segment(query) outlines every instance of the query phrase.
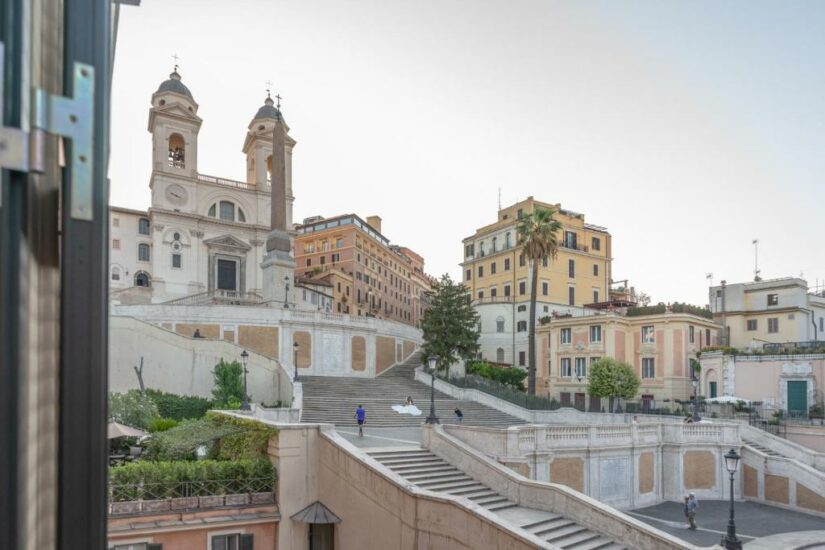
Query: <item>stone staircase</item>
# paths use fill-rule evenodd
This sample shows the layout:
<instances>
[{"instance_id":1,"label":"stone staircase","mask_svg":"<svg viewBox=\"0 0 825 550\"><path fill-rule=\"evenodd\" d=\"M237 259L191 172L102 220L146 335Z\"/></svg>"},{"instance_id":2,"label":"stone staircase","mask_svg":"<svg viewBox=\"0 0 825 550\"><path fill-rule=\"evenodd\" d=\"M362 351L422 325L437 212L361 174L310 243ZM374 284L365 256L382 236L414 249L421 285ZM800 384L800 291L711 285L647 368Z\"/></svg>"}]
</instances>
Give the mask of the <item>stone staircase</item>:
<instances>
[{"instance_id":1,"label":"stone staircase","mask_svg":"<svg viewBox=\"0 0 825 550\"><path fill-rule=\"evenodd\" d=\"M787 458L781 454L774 451L762 445L750 440L743 438L742 442L746 445L751 447L756 450L773 457L780 457Z\"/></svg>"},{"instance_id":2,"label":"stone staircase","mask_svg":"<svg viewBox=\"0 0 825 550\"><path fill-rule=\"evenodd\" d=\"M366 427L418 427L429 414L430 387L414 380L414 371L421 363L420 354L414 354L405 362L392 368L375 378L330 377L320 376L301 376L303 399L302 422L315 422L332 423L338 426L357 426L354 415L357 405L362 404L366 411ZM492 408L475 402L458 400L436 390L435 399L436 413L442 423L455 423L453 411L457 407L464 413L464 424L476 426L503 427L524 423L522 420ZM422 413L419 417L396 413L391 407L403 404L409 395Z\"/></svg>"},{"instance_id":3,"label":"stone staircase","mask_svg":"<svg viewBox=\"0 0 825 550\"><path fill-rule=\"evenodd\" d=\"M499 516L510 524L527 531L549 543L549 547L567 550L621 550L625 547L589 529L562 515L519 506L429 451L413 447L370 451L369 455L382 464L420 488L467 498Z\"/></svg>"}]
</instances>

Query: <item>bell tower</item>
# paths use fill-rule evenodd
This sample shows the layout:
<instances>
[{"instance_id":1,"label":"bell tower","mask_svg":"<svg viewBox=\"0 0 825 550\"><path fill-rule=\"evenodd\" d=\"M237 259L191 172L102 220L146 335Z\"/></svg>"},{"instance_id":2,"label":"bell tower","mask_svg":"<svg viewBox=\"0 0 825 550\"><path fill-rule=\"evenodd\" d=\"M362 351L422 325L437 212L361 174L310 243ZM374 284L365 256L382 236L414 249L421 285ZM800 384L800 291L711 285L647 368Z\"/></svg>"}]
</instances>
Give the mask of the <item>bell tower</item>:
<instances>
[{"instance_id":1,"label":"bell tower","mask_svg":"<svg viewBox=\"0 0 825 550\"><path fill-rule=\"evenodd\" d=\"M153 138L152 171L194 178L197 176L197 140L202 121L197 115L198 107L190 91L182 82L176 66L174 71L169 75L169 79L161 83L158 89L152 96L149 114L148 129Z\"/></svg>"}]
</instances>

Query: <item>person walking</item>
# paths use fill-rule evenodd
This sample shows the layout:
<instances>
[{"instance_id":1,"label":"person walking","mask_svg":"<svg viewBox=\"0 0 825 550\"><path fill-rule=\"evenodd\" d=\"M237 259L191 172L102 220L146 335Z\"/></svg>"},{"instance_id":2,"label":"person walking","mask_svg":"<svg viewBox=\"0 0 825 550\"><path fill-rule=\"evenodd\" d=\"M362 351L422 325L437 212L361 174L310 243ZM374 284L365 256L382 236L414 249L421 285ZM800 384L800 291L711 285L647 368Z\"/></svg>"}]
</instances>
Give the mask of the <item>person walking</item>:
<instances>
[{"instance_id":1,"label":"person walking","mask_svg":"<svg viewBox=\"0 0 825 550\"><path fill-rule=\"evenodd\" d=\"M459 424L463 424L463 415L462 411L458 408L457 407L454 411L455 416L456 420Z\"/></svg>"},{"instance_id":2,"label":"person walking","mask_svg":"<svg viewBox=\"0 0 825 550\"><path fill-rule=\"evenodd\" d=\"M688 524L688 529L694 530L697 528L696 519L696 514L698 510L698 502L696 499L695 495L692 491L689 496L685 497L685 514L687 518Z\"/></svg>"},{"instance_id":3,"label":"person walking","mask_svg":"<svg viewBox=\"0 0 825 550\"><path fill-rule=\"evenodd\" d=\"M356 408L355 417L357 421L359 430L359 437L363 437L363 426L365 422L366 413L364 408L362 404L359 404L357 410Z\"/></svg>"}]
</instances>

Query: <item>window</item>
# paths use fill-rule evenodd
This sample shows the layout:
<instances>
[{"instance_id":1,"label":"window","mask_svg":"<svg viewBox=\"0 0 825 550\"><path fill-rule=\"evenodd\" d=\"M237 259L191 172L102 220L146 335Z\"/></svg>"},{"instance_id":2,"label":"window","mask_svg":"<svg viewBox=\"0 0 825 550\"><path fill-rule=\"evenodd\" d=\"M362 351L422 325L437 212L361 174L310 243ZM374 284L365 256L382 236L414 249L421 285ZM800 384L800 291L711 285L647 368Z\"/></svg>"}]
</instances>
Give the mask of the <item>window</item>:
<instances>
[{"instance_id":1,"label":"window","mask_svg":"<svg viewBox=\"0 0 825 550\"><path fill-rule=\"evenodd\" d=\"M185 168L185 142L182 136L177 133L173 133L168 137L168 142L167 165L170 167L181 168Z\"/></svg>"},{"instance_id":2,"label":"window","mask_svg":"<svg viewBox=\"0 0 825 550\"><path fill-rule=\"evenodd\" d=\"M777 318L769 318L768 321L768 332L771 333L778 333L779 329L779 322L778 324L779 319Z\"/></svg>"},{"instance_id":3,"label":"window","mask_svg":"<svg viewBox=\"0 0 825 550\"><path fill-rule=\"evenodd\" d=\"M144 272L138 272L135 276L135 286L142 287L151 287L151 280L148 274Z\"/></svg>"},{"instance_id":4,"label":"window","mask_svg":"<svg viewBox=\"0 0 825 550\"><path fill-rule=\"evenodd\" d=\"M545 254L542 258L542 267L548 267L548 258Z\"/></svg>"},{"instance_id":5,"label":"window","mask_svg":"<svg viewBox=\"0 0 825 550\"><path fill-rule=\"evenodd\" d=\"M467 269L465 275L465 280L468 280L468 282L471 278L471 270L469 269Z\"/></svg>"},{"instance_id":6,"label":"window","mask_svg":"<svg viewBox=\"0 0 825 550\"><path fill-rule=\"evenodd\" d=\"M565 231L563 239L563 246L566 248L577 249L577 233L569 231Z\"/></svg>"},{"instance_id":7,"label":"window","mask_svg":"<svg viewBox=\"0 0 825 550\"><path fill-rule=\"evenodd\" d=\"M643 326L641 330L642 330L641 335L641 339L643 344L655 344L655 339L654 326Z\"/></svg>"},{"instance_id":8,"label":"window","mask_svg":"<svg viewBox=\"0 0 825 550\"><path fill-rule=\"evenodd\" d=\"M524 267L526 263L526 259L524 254L520 254L519 259L519 267Z\"/></svg>"},{"instance_id":9,"label":"window","mask_svg":"<svg viewBox=\"0 0 825 550\"><path fill-rule=\"evenodd\" d=\"M569 288L568 286L568 301L569 305L574 306L575 304L575 287L570 286Z\"/></svg>"},{"instance_id":10,"label":"window","mask_svg":"<svg viewBox=\"0 0 825 550\"><path fill-rule=\"evenodd\" d=\"M306 267L310 267L312 264L312 258L307 258L306 261Z\"/></svg>"},{"instance_id":11,"label":"window","mask_svg":"<svg viewBox=\"0 0 825 550\"><path fill-rule=\"evenodd\" d=\"M598 264L594 264L593 267L593 275L594 277L598 277L599 275L599 266Z\"/></svg>"},{"instance_id":12,"label":"window","mask_svg":"<svg viewBox=\"0 0 825 550\"><path fill-rule=\"evenodd\" d=\"M504 362L504 349L499 347L496 351L496 360L499 364Z\"/></svg>"},{"instance_id":13,"label":"window","mask_svg":"<svg viewBox=\"0 0 825 550\"><path fill-rule=\"evenodd\" d=\"M778 294L768 294L767 297L767 305L770 306L774 306L778 305Z\"/></svg>"},{"instance_id":14,"label":"window","mask_svg":"<svg viewBox=\"0 0 825 550\"><path fill-rule=\"evenodd\" d=\"M111 271L111 280L115 281L119 281L120 279L120 268L118 267L113 267Z\"/></svg>"},{"instance_id":15,"label":"window","mask_svg":"<svg viewBox=\"0 0 825 550\"><path fill-rule=\"evenodd\" d=\"M150 246L144 243L138 244L138 260L144 262L150 262Z\"/></svg>"},{"instance_id":16,"label":"window","mask_svg":"<svg viewBox=\"0 0 825 550\"><path fill-rule=\"evenodd\" d=\"M343 248L344 244L344 240L343 237L339 237L337 238L336 239L336 248Z\"/></svg>"},{"instance_id":17,"label":"window","mask_svg":"<svg viewBox=\"0 0 825 550\"><path fill-rule=\"evenodd\" d=\"M509 249L512 245L511 240L511 233L507 232L505 235L505 249Z\"/></svg>"},{"instance_id":18,"label":"window","mask_svg":"<svg viewBox=\"0 0 825 550\"><path fill-rule=\"evenodd\" d=\"M492 240L492 253L498 252L497 251L497 237L493 237Z\"/></svg>"},{"instance_id":19,"label":"window","mask_svg":"<svg viewBox=\"0 0 825 550\"><path fill-rule=\"evenodd\" d=\"M518 219L522 219L524 214L523 213L523 209L518 209L517 212L517 217Z\"/></svg>"},{"instance_id":20,"label":"window","mask_svg":"<svg viewBox=\"0 0 825 550\"><path fill-rule=\"evenodd\" d=\"M505 329L505 321L504 317L499 316L496 320L496 332L501 333L503 333Z\"/></svg>"},{"instance_id":21,"label":"window","mask_svg":"<svg viewBox=\"0 0 825 550\"><path fill-rule=\"evenodd\" d=\"M113 239L112 242L112 249L119 250L120 248L120 239Z\"/></svg>"},{"instance_id":22,"label":"window","mask_svg":"<svg viewBox=\"0 0 825 550\"><path fill-rule=\"evenodd\" d=\"M526 281L520 281L519 284L519 294L521 295L525 295L526 293Z\"/></svg>"},{"instance_id":23,"label":"window","mask_svg":"<svg viewBox=\"0 0 825 550\"><path fill-rule=\"evenodd\" d=\"M497 295L497 288L495 287L491 287L490 292L490 296L492 297L496 297Z\"/></svg>"},{"instance_id":24,"label":"window","mask_svg":"<svg viewBox=\"0 0 825 550\"><path fill-rule=\"evenodd\" d=\"M480 242L479 245L480 256L483 257L485 256L484 243L485 242Z\"/></svg>"},{"instance_id":25,"label":"window","mask_svg":"<svg viewBox=\"0 0 825 550\"><path fill-rule=\"evenodd\" d=\"M591 246L592 250L597 251L601 250L600 249L600 239L596 237L593 237L591 241Z\"/></svg>"},{"instance_id":26,"label":"window","mask_svg":"<svg viewBox=\"0 0 825 550\"><path fill-rule=\"evenodd\" d=\"M510 260L511 259L508 258L504 259L504 269L505 271L509 271L510 269Z\"/></svg>"},{"instance_id":27,"label":"window","mask_svg":"<svg viewBox=\"0 0 825 550\"><path fill-rule=\"evenodd\" d=\"M494 262L492 262L490 266L490 274L495 274L496 272L496 263Z\"/></svg>"},{"instance_id":28,"label":"window","mask_svg":"<svg viewBox=\"0 0 825 550\"><path fill-rule=\"evenodd\" d=\"M129 544L117 544L111 547L110 546L110 550L162 550L162 544L136 543L131 543Z\"/></svg>"},{"instance_id":29,"label":"window","mask_svg":"<svg viewBox=\"0 0 825 550\"><path fill-rule=\"evenodd\" d=\"M172 254L172 267L175 268L181 268L182 261L181 254Z\"/></svg>"},{"instance_id":30,"label":"window","mask_svg":"<svg viewBox=\"0 0 825 550\"><path fill-rule=\"evenodd\" d=\"M694 326L689 326L689 343L694 343L695 339L695 330Z\"/></svg>"},{"instance_id":31,"label":"window","mask_svg":"<svg viewBox=\"0 0 825 550\"><path fill-rule=\"evenodd\" d=\"M340 254L338 253L333 253L331 256L331 261L334 263L336 263L340 261Z\"/></svg>"},{"instance_id":32,"label":"window","mask_svg":"<svg viewBox=\"0 0 825 550\"><path fill-rule=\"evenodd\" d=\"M642 358L642 378L648 379L655 378L655 371L654 358Z\"/></svg>"},{"instance_id":33,"label":"window","mask_svg":"<svg viewBox=\"0 0 825 550\"><path fill-rule=\"evenodd\" d=\"M755 319L749 319L751 320L747 320L747 330L750 331L756 331L758 328L757 320Z\"/></svg>"},{"instance_id":34,"label":"window","mask_svg":"<svg viewBox=\"0 0 825 550\"><path fill-rule=\"evenodd\" d=\"M517 322L517 332L523 332L527 330L527 321L523 320Z\"/></svg>"},{"instance_id":35,"label":"window","mask_svg":"<svg viewBox=\"0 0 825 550\"><path fill-rule=\"evenodd\" d=\"M226 535L215 535L211 537L211 550L253 550L253 534L228 534Z\"/></svg>"},{"instance_id":36,"label":"window","mask_svg":"<svg viewBox=\"0 0 825 550\"><path fill-rule=\"evenodd\" d=\"M568 263L568 274L570 278L574 278L575 276L575 260L569 258Z\"/></svg>"},{"instance_id":37,"label":"window","mask_svg":"<svg viewBox=\"0 0 825 550\"><path fill-rule=\"evenodd\" d=\"M483 266L478 266L477 275L479 278L483 277Z\"/></svg>"},{"instance_id":38,"label":"window","mask_svg":"<svg viewBox=\"0 0 825 550\"><path fill-rule=\"evenodd\" d=\"M319 261L320 265L325 265L325 256L321 255Z\"/></svg>"},{"instance_id":39,"label":"window","mask_svg":"<svg viewBox=\"0 0 825 550\"><path fill-rule=\"evenodd\" d=\"M511 293L511 288L509 285L505 285L504 288L504 296L509 297Z\"/></svg>"},{"instance_id":40,"label":"window","mask_svg":"<svg viewBox=\"0 0 825 550\"><path fill-rule=\"evenodd\" d=\"M221 220L234 221L235 218L234 213L234 203L227 201L221 201L219 204L219 216Z\"/></svg>"},{"instance_id":41,"label":"window","mask_svg":"<svg viewBox=\"0 0 825 550\"><path fill-rule=\"evenodd\" d=\"M216 217L216 206L214 203L209 209L207 215L210 217Z\"/></svg>"},{"instance_id":42,"label":"window","mask_svg":"<svg viewBox=\"0 0 825 550\"><path fill-rule=\"evenodd\" d=\"M474 252L474 244L470 244L465 246L465 257L472 257Z\"/></svg>"},{"instance_id":43,"label":"window","mask_svg":"<svg viewBox=\"0 0 825 550\"><path fill-rule=\"evenodd\" d=\"M602 327L599 325L590 326L590 343L596 343L601 342L602 338Z\"/></svg>"},{"instance_id":44,"label":"window","mask_svg":"<svg viewBox=\"0 0 825 550\"><path fill-rule=\"evenodd\" d=\"M600 299L599 291L598 289L593 289L593 303L599 303L599 297Z\"/></svg>"},{"instance_id":45,"label":"window","mask_svg":"<svg viewBox=\"0 0 825 550\"><path fill-rule=\"evenodd\" d=\"M561 344L570 344L572 341L572 328L562 328L560 332L560 340Z\"/></svg>"},{"instance_id":46,"label":"window","mask_svg":"<svg viewBox=\"0 0 825 550\"><path fill-rule=\"evenodd\" d=\"M711 333L710 329L706 329L706 345L708 345L708 347L711 343Z\"/></svg>"},{"instance_id":47,"label":"window","mask_svg":"<svg viewBox=\"0 0 825 550\"><path fill-rule=\"evenodd\" d=\"M545 281L546 282L542 282L542 295L547 296L549 293L549 283Z\"/></svg>"},{"instance_id":48,"label":"window","mask_svg":"<svg viewBox=\"0 0 825 550\"><path fill-rule=\"evenodd\" d=\"M140 234L145 235L150 235L150 223L148 219L144 218L139 218L139 225L138 229Z\"/></svg>"},{"instance_id":49,"label":"window","mask_svg":"<svg viewBox=\"0 0 825 550\"><path fill-rule=\"evenodd\" d=\"M819 320L819 331L821 332L825 332L825 319L824 317L820 317Z\"/></svg>"},{"instance_id":50,"label":"window","mask_svg":"<svg viewBox=\"0 0 825 550\"><path fill-rule=\"evenodd\" d=\"M572 373L571 372L571 358L562 358L560 362L560 376L565 377L570 377Z\"/></svg>"},{"instance_id":51,"label":"window","mask_svg":"<svg viewBox=\"0 0 825 550\"><path fill-rule=\"evenodd\" d=\"M575 360L575 369L577 378L586 378L587 374L586 369L586 358L582 357L576 357Z\"/></svg>"},{"instance_id":52,"label":"window","mask_svg":"<svg viewBox=\"0 0 825 550\"><path fill-rule=\"evenodd\" d=\"M592 368L592 366L593 364L601 358L599 357L590 357L590 359L589 363Z\"/></svg>"},{"instance_id":53,"label":"window","mask_svg":"<svg viewBox=\"0 0 825 550\"><path fill-rule=\"evenodd\" d=\"M527 307L526 305L519 305L517 309L518 312L525 312Z\"/></svg>"},{"instance_id":54,"label":"window","mask_svg":"<svg viewBox=\"0 0 825 550\"><path fill-rule=\"evenodd\" d=\"M478 293L478 298L479 300L483 299L484 295L484 294L483 290L479 290Z\"/></svg>"},{"instance_id":55,"label":"window","mask_svg":"<svg viewBox=\"0 0 825 550\"><path fill-rule=\"evenodd\" d=\"M116 217L112 219L112 226L115 227L119 227L119 218Z\"/></svg>"},{"instance_id":56,"label":"window","mask_svg":"<svg viewBox=\"0 0 825 550\"><path fill-rule=\"evenodd\" d=\"M524 351L520 351L519 354L519 366L525 366L526 360Z\"/></svg>"}]
</instances>

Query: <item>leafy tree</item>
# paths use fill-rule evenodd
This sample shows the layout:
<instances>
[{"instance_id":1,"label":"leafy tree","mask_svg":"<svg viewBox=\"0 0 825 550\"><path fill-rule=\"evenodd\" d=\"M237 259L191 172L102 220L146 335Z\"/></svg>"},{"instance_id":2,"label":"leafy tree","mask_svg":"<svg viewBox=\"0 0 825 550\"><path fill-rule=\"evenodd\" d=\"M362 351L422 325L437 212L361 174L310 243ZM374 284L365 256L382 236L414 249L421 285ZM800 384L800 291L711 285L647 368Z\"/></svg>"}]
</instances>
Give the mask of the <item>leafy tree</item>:
<instances>
[{"instance_id":1,"label":"leafy tree","mask_svg":"<svg viewBox=\"0 0 825 550\"><path fill-rule=\"evenodd\" d=\"M446 273L424 294L428 305L421 324L424 342L423 350L425 358L431 355L438 356L437 370L447 369L454 361L463 358L474 357L478 351L479 325L479 316L471 304L471 296L463 284L453 281Z\"/></svg>"},{"instance_id":2,"label":"leafy tree","mask_svg":"<svg viewBox=\"0 0 825 550\"><path fill-rule=\"evenodd\" d=\"M215 367L213 371L214 381L214 386L212 391L214 399L214 406L217 408L239 408L240 404L243 400L243 368L238 361L227 362L222 359Z\"/></svg>"},{"instance_id":3,"label":"leafy tree","mask_svg":"<svg viewBox=\"0 0 825 550\"><path fill-rule=\"evenodd\" d=\"M528 213L520 219L517 226L518 242L524 256L530 261L531 278L528 343L528 393L532 395L536 394L536 364L535 341L536 309L538 272L539 262L547 258L556 259L559 245L558 235L563 227L558 220L554 219L555 209L536 206L532 213Z\"/></svg>"},{"instance_id":4,"label":"leafy tree","mask_svg":"<svg viewBox=\"0 0 825 550\"><path fill-rule=\"evenodd\" d=\"M602 398L613 397L617 396L626 399L632 399L636 394L641 382L631 366L625 362L618 361L612 358L603 358L594 362L590 367L589 383L587 391L589 395Z\"/></svg>"},{"instance_id":5,"label":"leafy tree","mask_svg":"<svg viewBox=\"0 0 825 550\"><path fill-rule=\"evenodd\" d=\"M145 430L148 428L152 421L159 418L158 410L152 399L147 395L139 390L130 390L125 393L110 393L109 398L109 415L111 419L125 425Z\"/></svg>"},{"instance_id":6,"label":"leafy tree","mask_svg":"<svg viewBox=\"0 0 825 550\"><path fill-rule=\"evenodd\" d=\"M520 391L524 391L523 382L527 375L525 371L519 368L513 367L500 367L494 366L482 361L467 362L466 369L468 374L472 374L510 386L515 389Z\"/></svg>"}]
</instances>

